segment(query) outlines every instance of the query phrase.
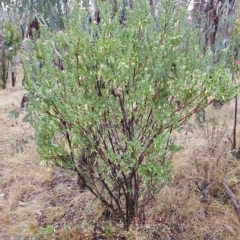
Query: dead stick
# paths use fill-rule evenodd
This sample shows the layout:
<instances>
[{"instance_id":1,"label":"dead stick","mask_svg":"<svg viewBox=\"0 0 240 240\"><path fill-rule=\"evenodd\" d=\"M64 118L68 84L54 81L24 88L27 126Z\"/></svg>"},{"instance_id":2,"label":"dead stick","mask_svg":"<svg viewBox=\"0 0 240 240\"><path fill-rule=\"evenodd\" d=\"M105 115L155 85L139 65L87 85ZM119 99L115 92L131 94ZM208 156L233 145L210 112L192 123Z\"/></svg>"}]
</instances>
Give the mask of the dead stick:
<instances>
[{"instance_id":1,"label":"dead stick","mask_svg":"<svg viewBox=\"0 0 240 240\"><path fill-rule=\"evenodd\" d=\"M236 196L229 187L225 181L226 180L222 180L222 182L225 188L226 193L229 198L234 206L238 216L239 222L240 220L240 204L239 204Z\"/></svg>"}]
</instances>

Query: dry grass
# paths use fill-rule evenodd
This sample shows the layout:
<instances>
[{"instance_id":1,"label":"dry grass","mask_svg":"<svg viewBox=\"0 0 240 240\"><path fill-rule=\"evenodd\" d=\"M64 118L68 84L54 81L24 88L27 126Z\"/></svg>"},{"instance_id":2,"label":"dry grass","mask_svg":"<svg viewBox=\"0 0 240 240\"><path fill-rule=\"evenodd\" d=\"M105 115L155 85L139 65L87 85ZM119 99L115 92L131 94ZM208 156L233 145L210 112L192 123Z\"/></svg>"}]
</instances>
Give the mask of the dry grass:
<instances>
[{"instance_id":1,"label":"dry grass","mask_svg":"<svg viewBox=\"0 0 240 240\"><path fill-rule=\"evenodd\" d=\"M34 142L30 138L32 131L28 123L22 121L24 114L24 110L17 119L8 119L9 110L19 110L20 103L23 93L20 84L13 88L9 86L6 90L0 90L0 130L1 134L0 143L0 239L6 240L21 239L93 239L93 226L97 224L98 239L172 239L231 240L240 239L240 223L232 203L227 199L221 179L225 179L240 201L240 162L233 157L229 150L231 145L230 140L233 124L234 103L224 106L219 111L210 106L206 110L207 122L201 127L197 126L194 119L176 135L177 142L183 149L174 155L173 162L175 173L170 183L162 189L161 193L155 196L154 200L146 209L147 221L145 227L133 226L128 233L123 233L120 229L119 224L106 221L100 222L103 206L87 192L80 193L75 183L75 177L58 169L41 167ZM240 144L240 126L237 133L238 148Z\"/></svg>"},{"instance_id":2,"label":"dry grass","mask_svg":"<svg viewBox=\"0 0 240 240\"><path fill-rule=\"evenodd\" d=\"M39 160L36 153L35 145L29 138L31 131L29 124L22 121L23 114L17 119L9 119L8 114L10 110L19 110L21 100L23 93L20 84L13 88L9 87L5 90L1 90L0 95L0 130L1 134L0 145L0 209L1 212L0 216L0 239L10 239L19 236L29 236L33 235L37 228L36 214L35 211L44 207L46 198L42 201L40 197L43 191L41 187L43 183L51 180L52 176L45 168L39 166ZM21 147L23 150L21 153Z\"/></svg>"}]
</instances>

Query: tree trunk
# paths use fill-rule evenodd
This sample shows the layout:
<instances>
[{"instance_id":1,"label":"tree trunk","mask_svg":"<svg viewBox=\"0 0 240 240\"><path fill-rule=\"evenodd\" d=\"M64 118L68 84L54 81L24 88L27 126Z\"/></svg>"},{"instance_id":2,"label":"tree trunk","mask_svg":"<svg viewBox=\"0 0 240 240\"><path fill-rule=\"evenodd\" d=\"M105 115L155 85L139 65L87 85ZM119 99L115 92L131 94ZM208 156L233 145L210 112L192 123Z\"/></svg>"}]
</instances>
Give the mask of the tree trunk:
<instances>
[{"instance_id":1,"label":"tree trunk","mask_svg":"<svg viewBox=\"0 0 240 240\"><path fill-rule=\"evenodd\" d=\"M6 66L5 51L3 44L2 46L2 67L1 65L2 69L2 77L1 75L2 83L2 87L4 90L7 86L7 68L6 70L7 66Z\"/></svg>"},{"instance_id":2,"label":"tree trunk","mask_svg":"<svg viewBox=\"0 0 240 240\"><path fill-rule=\"evenodd\" d=\"M16 84L16 75L14 71L10 74L12 74L12 86L13 88Z\"/></svg>"}]
</instances>

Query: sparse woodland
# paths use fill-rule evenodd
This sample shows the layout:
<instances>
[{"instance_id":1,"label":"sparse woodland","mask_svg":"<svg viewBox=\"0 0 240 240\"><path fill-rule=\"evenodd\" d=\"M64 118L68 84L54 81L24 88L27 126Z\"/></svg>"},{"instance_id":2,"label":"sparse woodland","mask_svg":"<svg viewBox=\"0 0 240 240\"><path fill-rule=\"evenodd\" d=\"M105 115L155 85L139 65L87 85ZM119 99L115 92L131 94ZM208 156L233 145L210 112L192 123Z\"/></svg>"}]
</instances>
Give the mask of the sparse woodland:
<instances>
[{"instance_id":1,"label":"sparse woodland","mask_svg":"<svg viewBox=\"0 0 240 240\"><path fill-rule=\"evenodd\" d=\"M52 0L33 3L26 1L3 1L2 10L5 19L0 22L0 49L1 53L0 70L1 78L0 103L0 239L161 239L165 240L176 239L240 239L240 135L238 111L240 22L238 18L239 1L222 1L218 0L205 2L163 0L149 1L60 1Z\"/></svg>"}]
</instances>

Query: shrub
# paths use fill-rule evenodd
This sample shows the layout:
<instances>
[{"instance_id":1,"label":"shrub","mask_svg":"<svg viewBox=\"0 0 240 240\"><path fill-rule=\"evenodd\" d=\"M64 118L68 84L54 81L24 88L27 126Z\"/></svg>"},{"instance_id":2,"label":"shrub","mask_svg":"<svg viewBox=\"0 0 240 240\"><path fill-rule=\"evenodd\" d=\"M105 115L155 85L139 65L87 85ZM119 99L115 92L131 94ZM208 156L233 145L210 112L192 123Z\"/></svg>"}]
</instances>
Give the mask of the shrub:
<instances>
[{"instance_id":1,"label":"shrub","mask_svg":"<svg viewBox=\"0 0 240 240\"><path fill-rule=\"evenodd\" d=\"M76 7L65 21L65 30L53 34L42 28L40 38L35 42L31 56L25 60L26 87L30 101L29 110L32 115L32 122L39 153L43 161L74 171L78 174L80 184L101 200L110 212L122 220L124 229L128 229L133 219L140 217L143 208L157 191L170 179L172 171L170 161L171 155L177 148L171 138L172 131L182 125L195 113L201 110L214 99L225 101L234 96L235 91L231 84L229 71L219 65L214 67L211 52L204 53L204 46L199 44L200 34L199 29L193 29L187 24L184 12L176 14L171 0L161 6L161 14L153 19L149 6L143 1L134 2L133 10L126 11L125 21L120 25L118 15L113 16L112 9L103 3L99 4L101 22L89 24L87 13ZM63 63L63 68L55 67L58 62Z\"/></svg>"}]
</instances>

